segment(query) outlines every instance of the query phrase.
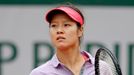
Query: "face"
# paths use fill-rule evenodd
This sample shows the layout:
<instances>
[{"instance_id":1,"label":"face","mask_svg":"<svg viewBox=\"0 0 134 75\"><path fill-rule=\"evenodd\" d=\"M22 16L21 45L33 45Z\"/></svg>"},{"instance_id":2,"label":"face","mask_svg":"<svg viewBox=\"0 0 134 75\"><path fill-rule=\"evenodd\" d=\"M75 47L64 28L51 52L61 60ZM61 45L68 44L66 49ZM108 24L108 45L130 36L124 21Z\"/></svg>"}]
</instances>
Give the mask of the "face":
<instances>
[{"instance_id":1,"label":"face","mask_svg":"<svg viewBox=\"0 0 134 75\"><path fill-rule=\"evenodd\" d=\"M50 26L50 33L52 41L54 45L57 49L66 49L70 47L75 47L73 46L79 45L79 37L81 37L83 32L82 27L81 29L77 27L77 26L76 22L71 19L70 17L63 13L64 14L58 14L54 15L51 21Z\"/></svg>"}]
</instances>

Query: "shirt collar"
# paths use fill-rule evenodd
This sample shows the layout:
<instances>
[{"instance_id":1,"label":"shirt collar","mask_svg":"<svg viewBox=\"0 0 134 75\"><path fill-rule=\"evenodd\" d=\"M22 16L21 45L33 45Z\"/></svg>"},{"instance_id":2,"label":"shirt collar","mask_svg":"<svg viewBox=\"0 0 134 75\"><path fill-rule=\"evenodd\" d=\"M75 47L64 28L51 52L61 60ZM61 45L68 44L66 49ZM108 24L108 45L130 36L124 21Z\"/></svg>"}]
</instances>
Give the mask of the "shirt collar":
<instances>
[{"instance_id":1,"label":"shirt collar","mask_svg":"<svg viewBox=\"0 0 134 75\"><path fill-rule=\"evenodd\" d=\"M92 63L90 64L94 64L94 58L89 52L85 51L81 51L81 54L85 55L88 59L85 61Z\"/></svg>"},{"instance_id":2,"label":"shirt collar","mask_svg":"<svg viewBox=\"0 0 134 75\"><path fill-rule=\"evenodd\" d=\"M51 62L54 67L59 67L57 66L61 63L60 62L57 57L56 54L55 54L51 60Z\"/></svg>"},{"instance_id":3,"label":"shirt collar","mask_svg":"<svg viewBox=\"0 0 134 75\"><path fill-rule=\"evenodd\" d=\"M83 55L87 56L88 60L87 58L86 62L91 62L89 63L94 64L94 59L92 55L86 51L81 51L81 54L85 54ZM51 62L54 67L58 67L61 63L58 59L55 53L51 60Z\"/></svg>"}]
</instances>

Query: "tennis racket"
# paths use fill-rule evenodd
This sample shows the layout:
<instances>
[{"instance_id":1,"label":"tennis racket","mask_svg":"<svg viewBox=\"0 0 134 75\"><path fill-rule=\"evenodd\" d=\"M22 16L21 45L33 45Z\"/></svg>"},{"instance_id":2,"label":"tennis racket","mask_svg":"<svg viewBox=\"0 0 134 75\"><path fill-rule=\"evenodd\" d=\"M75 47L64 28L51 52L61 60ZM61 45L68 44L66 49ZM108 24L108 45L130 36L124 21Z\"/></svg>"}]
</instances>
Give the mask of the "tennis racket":
<instances>
[{"instance_id":1,"label":"tennis racket","mask_svg":"<svg viewBox=\"0 0 134 75\"><path fill-rule=\"evenodd\" d=\"M111 51L106 48L102 48L98 49L98 50L95 55L95 75L102 75L101 72L102 71L104 70L100 68L101 66L100 62L103 61L108 64L111 70L113 75L122 75L122 74L119 63L118 62L116 58L112 53Z\"/></svg>"}]
</instances>

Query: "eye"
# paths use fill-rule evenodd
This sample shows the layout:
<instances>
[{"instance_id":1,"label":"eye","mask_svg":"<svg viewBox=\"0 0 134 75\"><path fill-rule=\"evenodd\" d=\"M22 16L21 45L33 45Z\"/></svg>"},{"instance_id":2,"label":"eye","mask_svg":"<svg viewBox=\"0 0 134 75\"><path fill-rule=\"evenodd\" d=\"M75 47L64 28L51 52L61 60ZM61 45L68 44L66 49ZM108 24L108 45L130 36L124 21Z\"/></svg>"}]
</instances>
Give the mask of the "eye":
<instances>
[{"instance_id":1,"label":"eye","mask_svg":"<svg viewBox=\"0 0 134 75\"><path fill-rule=\"evenodd\" d=\"M50 28L54 28L58 25L54 24L50 24L49 28L50 26Z\"/></svg>"},{"instance_id":2,"label":"eye","mask_svg":"<svg viewBox=\"0 0 134 75\"><path fill-rule=\"evenodd\" d=\"M72 26L69 24L64 24L65 28L66 27Z\"/></svg>"}]
</instances>

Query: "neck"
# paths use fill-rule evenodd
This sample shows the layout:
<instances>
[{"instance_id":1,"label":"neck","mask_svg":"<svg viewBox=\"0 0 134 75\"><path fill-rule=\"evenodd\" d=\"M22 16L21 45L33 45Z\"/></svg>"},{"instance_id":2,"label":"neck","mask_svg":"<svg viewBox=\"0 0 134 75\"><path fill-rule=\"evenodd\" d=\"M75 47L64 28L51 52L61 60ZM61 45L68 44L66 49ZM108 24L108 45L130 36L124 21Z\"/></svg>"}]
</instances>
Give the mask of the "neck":
<instances>
[{"instance_id":1,"label":"neck","mask_svg":"<svg viewBox=\"0 0 134 75\"><path fill-rule=\"evenodd\" d=\"M79 46L75 46L77 47L65 48L61 50L59 49L55 50L58 51L56 53L58 58L60 62L64 64L64 66L65 66L72 71L74 75L79 75L80 73L80 71L85 61L82 55L81 55Z\"/></svg>"},{"instance_id":2,"label":"neck","mask_svg":"<svg viewBox=\"0 0 134 75\"><path fill-rule=\"evenodd\" d=\"M63 49L61 50L57 50L57 54L56 52L58 58L60 62L67 66L71 66L70 67L74 66L75 63L76 65L76 63L81 61L83 58L80 52L80 48L78 47L72 47L74 48L70 47L72 48L67 48L63 50Z\"/></svg>"}]
</instances>

